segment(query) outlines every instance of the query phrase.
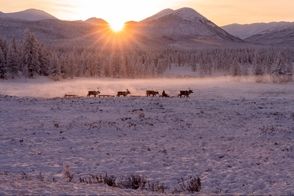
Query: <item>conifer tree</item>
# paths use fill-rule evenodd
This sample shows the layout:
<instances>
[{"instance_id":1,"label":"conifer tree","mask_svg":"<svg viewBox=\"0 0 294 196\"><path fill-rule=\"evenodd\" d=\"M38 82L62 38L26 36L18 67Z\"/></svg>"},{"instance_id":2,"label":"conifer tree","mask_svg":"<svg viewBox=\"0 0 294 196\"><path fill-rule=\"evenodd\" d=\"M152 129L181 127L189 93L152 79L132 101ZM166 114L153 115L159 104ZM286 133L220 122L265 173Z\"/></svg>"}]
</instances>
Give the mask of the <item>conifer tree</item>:
<instances>
[{"instance_id":1,"label":"conifer tree","mask_svg":"<svg viewBox=\"0 0 294 196\"><path fill-rule=\"evenodd\" d=\"M20 59L21 53L15 39L13 39L12 42L9 47L8 51L7 60L7 64L8 68L9 76L13 78L16 76L18 76L20 71L21 71L21 66L20 68L21 63Z\"/></svg>"},{"instance_id":2,"label":"conifer tree","mask_svg":"<svg viewBox=\"0 0 294 196\"><path fill-rule=\"evenodd\" d=\"M27 33L24 43L23 50L24 57L23 55L23 66L24 72L27 77L32 78L40 74L41 70L40 63L39 55L40 55L39 49L40 51L40 46L38 41L33 34L29 32L30 33Z\"/></svg>"},{"instance_id":3,"label":"conifer tree","mask_svg":"<svg viewBox=\"0 0 294 196\"><path fill-rule=\"evenodd\" d=\"M6 79L7 77L8 72L7 63L7 52L8 50L6 42L4 40L0 39L0 79Z\"/></svg>"}]
</instances>

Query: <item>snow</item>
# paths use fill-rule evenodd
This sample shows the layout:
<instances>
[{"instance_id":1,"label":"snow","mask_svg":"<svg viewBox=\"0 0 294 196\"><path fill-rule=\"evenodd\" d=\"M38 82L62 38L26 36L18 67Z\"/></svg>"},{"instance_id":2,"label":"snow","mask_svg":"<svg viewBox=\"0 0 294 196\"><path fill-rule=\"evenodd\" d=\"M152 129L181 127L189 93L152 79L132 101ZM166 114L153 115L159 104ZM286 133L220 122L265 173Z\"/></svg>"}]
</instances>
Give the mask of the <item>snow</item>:
<instances>
[{"instance_id":1,"label":"snow","mask_svg":"<svg viewBox=\"0 0 294 196\"><path fill-rule=\"evenodd\" d=\"M171 14L175 12L174 11L173 9L165 9L161 11L154 15L143 20L143 22L147 22L159 19L160 18Z\"/></svg>"},{"instance_id":2,"label":"snow","mask_svg":"<svg viewBox=\"0 0 294 196\"><path fill-rule=\"evenodd\" d=\"M167 193L172 192L179 178L191 176L200 176L202 183L201 194L265 194L282 195L294 193L294 148L293 144L294 134L294 83L284 84L256 83L251 80L237 80L229 78L208 79L120 80L94 80L78 79L73 81L51 82L44 79L35 81L9 81L0 83L0 173L0 194L116 194L133 195L154 193L111 188L104 185L86 185L75 180L69 183L62 179L63 164L68 164L77 179L79 175L108 173L117 176L125 176L133 174L145 175L150 181L159 181L167 185ZM75 99L49 98L76 88L94 87L98 83L104 93L107 88L121 89L132 88L132 92L143 95L143 89L147 87L160 90L164 87L169 95L176 95L179 89L192 88L195 92L190 99L182 98L154 98L138 97L116 98L88 98L84 97ZM30 176L29 179L22 177L23 172ZM29 91L33 97L26 97ZM43 181L38 176L41 172ZM18 95L19 97L5 95ZM56 182L51 181L56 177Z\"/></svg>"},{"instance_id":3,"label":"snow","mask_svg":"<svg viewBox=\"0 0 294 196\"><path fill-rule=\"evenodd\" d=\"M26 10L17 12L9 13L2 13L0 17L6 18L17 19L28 21L37 21L49 19L57 19L57 18L41 10L33 9L28 9Z\"/></svg>"},{"instance_id":4,"label":"snow","mask_svg":"<svg viewBox=\"0 0 294 196\"><path fill-rule=\"evenodd\" d=\"M194 45L194 47L206 45L207 46L212 44L207 44L207 40L215 46L219 45L216 40L222 41L235 42L233 41L241 42L238 39L228 34L222 29L210 21L193 9L184 7L176 10L164 10L155 15L144 20L142 22L143 29L145 30L144 34L149 34L160 38L165 37L172 38L173 40L177 40L177 44L173 45L181 48L185 45L179 40L187 40L187 38L198 38L200 41L200 43L192 42L188 40L189 43ZM201 44L201 40L203 41Z\"/></svg>"},{"instance_id":5,"label":"snow","mask_svg":"<svg viewBox=\"0 0 294 196\"><path fill-rule=\"evenodd\" d=\"M232 24L224 26L222 28L229 33L233 35L242 39L245 39L255 35L268 33L272 32L279 31L286 29L292 26L294 26L294 23L292 22L271 22L269 23L263 23L243 24Z\"/></svg>"},{"instance_id":6,"label":"snow","mask_svg":"<svg viewBox=\"0 0 294 196\"><path fill-rule=\"evenodd\" d=\"M278 28L271 30L265 31L259 34L254 35L246 39L246 41L248 41L254 43L264 44L273 46L278 47L293 48L294 46L294 26L293 24L291 28L289 25L289 28L283 27L285 28Z\"/></svg>"},{"instance_id":7,"label":"snow","mask_svg":"<svg viewBox=\"0 0 294 196\"><path fill-rule=\"evenodd\" d=\"M171 15L175 15L179 17L184 20L193 21L196 19L200 19L205 18L193 9L191 8L181 8L176 10L170 9L165 9L150 17L143 20L143 22L147 22L156 20L161 18L164 17Z\"/></svg>"},{"instance_id":8,"label":"snow","mask_svg":"<svg viewBox=\"0 0 294 196\"><path fill-rule=\"evenodd\" d=\"M173 14L178 16L185 20L192 21L196 19L200 19L204 18L204 17L193 9L191 8L180 8L182 9L175 10L175 12Z\"/></svg>"}]
</instances>

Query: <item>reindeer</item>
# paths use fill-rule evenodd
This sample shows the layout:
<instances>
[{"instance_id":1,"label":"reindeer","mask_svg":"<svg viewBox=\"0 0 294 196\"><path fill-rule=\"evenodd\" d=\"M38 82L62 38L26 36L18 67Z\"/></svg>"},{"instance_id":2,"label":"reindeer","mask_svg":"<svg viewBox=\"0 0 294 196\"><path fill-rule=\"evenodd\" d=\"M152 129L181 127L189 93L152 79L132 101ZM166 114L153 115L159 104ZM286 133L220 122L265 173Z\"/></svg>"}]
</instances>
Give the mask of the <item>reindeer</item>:
<instances>
[{"instance_id":1,"label":"reindeer","mask_svg":"<svg viewBox=\"0 0 294 196\"><path fill-rule=\"evenodd\" d=\"M147 98L148 97L151 96L155 97L153 96L159 95L159 92L151 90L147 90L146 93Z\"/></svg>"},{"instance_id":2,"label":"reindeer","mask_svg":"<svg viewBox=\"0 0 294 196\"><path fill-rule=\"evenodd\" d=\"M126 91L121 91L117 92L117 97L124 96L125 97L130 94L132 93L127 89Z\"/></svg>"},{"instance_id":3,"label":"reindeer","mask_svg":"<svg viewBox=\"0 0 294 196\"><path fill-rule=\"evenodd\" d=\"M88 91L88 95L87 96L89 97L94 96L95 97L100 94L100 91Z\"/></svg>"},{"instance_id":4,"label":"reindeer","mask_svg":"<svg viewBox=\"0 0 294 196\"><path fill-rule=\"evenodd\" d=\"M178 97L183 97L181 96L186 97L188 97L186 98L190 97L190 94L195 93L191 90L183 90L185 91L180 91L180 95L179 93Z\"/></svg>"},{"instance_id":5,"label":"reindeer","mask_svg":"<svg viewBox=\"0 0 294 196\"><path fill-rule=\"evenodd\" d=\"M166 97L164 98L171 97L164 91L166 90L163 90L161 98L162 97Z\"/></svg>"}]
</instances>

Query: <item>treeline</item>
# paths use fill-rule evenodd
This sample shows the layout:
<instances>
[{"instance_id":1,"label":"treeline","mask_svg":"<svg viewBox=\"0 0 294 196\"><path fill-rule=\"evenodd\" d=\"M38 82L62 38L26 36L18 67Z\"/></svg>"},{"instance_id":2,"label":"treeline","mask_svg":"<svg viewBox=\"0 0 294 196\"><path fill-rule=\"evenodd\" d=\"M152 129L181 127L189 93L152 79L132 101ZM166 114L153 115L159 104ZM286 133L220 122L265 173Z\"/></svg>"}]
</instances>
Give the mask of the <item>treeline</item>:
<instances>
[{"instance_id":1,"label":"treeline","mask_svg":"<svg viewBox=\"0 0 294 196\"><path fill-rule=\"evenodd\" d=\"M189 67L193 71L203 76L211 75L216 73L226 75L259 75L272 74L274 70L281 70L288 73L293 73L293 60L294 52L292 49L274 48L253 48L231 49L213 49L185 50L166 49L166 50L109 50L96 47L73 46L71 47L50 45L46 47L39 42L33 34L27 33L23 41L18 41L14 40L8 41L0 40L0 79L6 79L20 77L24 77L33 78L37 76L48 76L56 79L76 77L113 77L118 78L157 77L162 76L167 71L175 67Z\"/></svg>"},{"instance_id":2,"label":"treeline","mask_svg":"<svg viewBox=\"0 0 294 196\"><path fill-rule=\"evenodd\" d=\"M36 76L50 76L56 73L55 65L52 64L52 59L51 52L38 41L33 34L27 33L23 41L17 41L14 39L9 42L4 40L0 39L0 79L6 79L18 77L25 77L32 78Z\"/></svg>"}]
</instances>

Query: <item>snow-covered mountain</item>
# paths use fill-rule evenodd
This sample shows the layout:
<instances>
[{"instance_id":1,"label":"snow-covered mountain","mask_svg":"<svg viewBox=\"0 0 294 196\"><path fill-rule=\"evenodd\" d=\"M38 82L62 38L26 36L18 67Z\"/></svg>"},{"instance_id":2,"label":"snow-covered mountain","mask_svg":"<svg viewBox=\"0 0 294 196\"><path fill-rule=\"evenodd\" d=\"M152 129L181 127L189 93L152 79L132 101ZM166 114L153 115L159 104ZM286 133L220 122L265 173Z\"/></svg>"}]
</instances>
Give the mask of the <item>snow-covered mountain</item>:
<instances>
[{"instance_id":1,"label":"snow-covered mountain","mask_svg":"<svg viewBox=\"0 0 294 196\"><path fill-rule=\"evenodd\" d=\"M156 20L162 17L173 13L175 11L172 9L165 9L161 11L154 15L143 20L142 22L146 22Z\"/></svg>"},{"instance_id":2,"label":"snow-covered mountain","mask_svg":"<svg viewBox=\"0 0 294 196\"><path fill-rule=\"evenodd\" d=\"M105 20L100 18L93 17L88 19L84 22L86 22L91 23L97 25L104 25L108 24L106 20L105 22Z\"/></svg>"},{"instance_id":3,"label":"snow-covered mountain","mask_svg":"<svg viewBox=\"0 0 294 196\"><path fill-rule=\"evenodd\" d=\"M167 9L160 12L142 21L138 22L131 21L126 23L125 33L132 36L132 43L128 42L128 48L133 43L135 43L141 47L146 47L150 48L155 47L178 47L182 48L219 47L244 44L240 39L229 34L219 27L191 8L182 8L177 10ZM28 30L35 34L40 39L46 42L53 43L52 41L58 41L59 44L63 41L70 45L71 39L75 41L79 40L81 44L86 43L101 42L106 39L105 33L109 33L109 31L105 31L106 26L108 29L108 23L102 19L96 18L90 18L85 21L72 21L50 20L40 20L41 17L38 18L39 21L31 21L38 19L35 17L23 17L27 20L20 19L22 20L13 19L4 13L5 17L0 17L0 36L6 38L18 38L22 39L25 31ZM30 11L19 12L21 13L34 13L34 9ZM51 18L51 19L55 17L48 16L47 19ZM42 13L42 11L36 11L36 13ZM11 16L16 16L14 12Z\"/></svg>"},{"instance_id":4,"label":"snow-covered mountain","mask_svg":"<svg viewBox=\"0 0 294 196\"><path fill-rule=\"evenodd\" d=\"M288 22L272 22L270 23L263 23L243 24L232 24L224 26L222 28L229 33L233 35L242 39L245 39L258 34L267 33L271 31L275 31L285 29L291 26L294 26L294 23Z\"/></svg>"},{"instance_id":5,"label":"snow-covered mountain","mask_svg":"<svg viewBox=\"0 0 294 196\"><path fill-rule=\"evenodd\" d=\"M294 25L292 26L290 26L287 28L278 29L260 33L252 36L246 39L246 41L253 43L261 44L266 45L276 46L283 47L294 47Z\"/></svg>"},{"instance_id":6,"label":"snow-covered mountain","mask_svg":"<svg viewBox=\"0 0 294 196\"><path fill-rule=\"evenodd\" d=\"M41 41L47 43L52 43L55 41L61 42L64 41L69 43L70 41L86 35L90 33L90 32L94 32L97 27L89 23L81 21L70 21L52 20L30 21L26 21L7 18L0 18L0 38L9 39L15 38L18 39L23 39L24 35L28 31L32 32Z\"/></svg>"},{"instance_id":7,"label":"snow-covered mountain","mask_svg":"<svg viewBox=\"0 0 294 196\"><path fill-rule=\"evenodd\" d=\"M166 39L175 40L191 39L198 40L198 39L205 40L229 41L232 42L240 42L241 40L229 34L225 31L203 16L194 10L190 8L180 8L182 9L174 10L168 9L160 12L146 19L141 22L141 26L145 33L153 36L160 37L165 37Z\"/></svg>"},{"instance_id":8,"label":"snow-covered mountain","mask_svg":"<svg viewBox=\"0 0 294 196\"><path fill-rule=\"evenodd\" d=\"M139 22L130 21L126 23L125 33L132 36L133 43L146 47L171 47L188 48L211 47L242 47L252 46L252 44L264 44L282 46L293 46L293 39L294 23L288 22L258 23L245 25L233 24L221 28L191 8L182 8L177 10L165 9L158 13ZM12 13L6 13L0 12L0 36L3 38L13 39L11 38L22 39L26 31L28 30L35 34L42 41L50 43L56 43L51 41L64 42L70 45L72 40L87 44L98 40L103 42L105 38L105 32L110 33L104 29L108 28L108 24L105 20L97 18L90 18L85 21L64 21L56 19L55 17L41 10L30 9L24 11ZM245 41L241 40L242 37Z\"/></svg>"},{"instance_id":9,"label":"snow-covered mountain","mask_svg":"<svg viewBox=\"0 0 294 196\"><path fill-rule=\"evenodd\" d=\"M49 19L57 19L57 18L53 16L48 13L41 10L33 9L27 9L29 10L19 11L21 12L6 13L0 12L0 18L4 18L17 19L27 21L37 21Z\"/></svg>"}]
</instances>

